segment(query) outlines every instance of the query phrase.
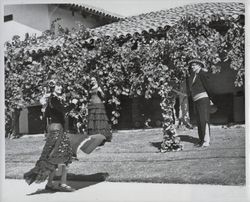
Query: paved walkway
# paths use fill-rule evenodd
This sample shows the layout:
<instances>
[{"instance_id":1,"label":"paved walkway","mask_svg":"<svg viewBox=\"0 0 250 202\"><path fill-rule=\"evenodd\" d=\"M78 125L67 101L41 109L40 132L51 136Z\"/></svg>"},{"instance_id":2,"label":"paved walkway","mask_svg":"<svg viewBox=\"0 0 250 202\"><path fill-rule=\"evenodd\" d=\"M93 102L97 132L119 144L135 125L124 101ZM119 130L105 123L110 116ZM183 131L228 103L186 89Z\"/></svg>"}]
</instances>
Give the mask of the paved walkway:
<instances>
[{"instance_id":1,"label":"paved walkway","mask_svg":"<svg viewBox=\"0 0 250 202\"><path fill-rule=\"evenodd\" d=\"M70 185L75 187L77 191L70 193L64 193L60 192L54 193L49 193L44 190L44 184L36 184L29 186L22 180L12 180L8 179L4 181L3 193L0 199L1 202L14 202L18 201L27 202L67 202L65 201L74 202L116 202L182 202L186 201L195 202L204 202L202 201L217 202L243 202L248 201L247 196L246 187L232 186L188 185L164 184L140 183L120 183L102 182L98 183L92 182L69 182Z\"/></svg>"}]
</instances>

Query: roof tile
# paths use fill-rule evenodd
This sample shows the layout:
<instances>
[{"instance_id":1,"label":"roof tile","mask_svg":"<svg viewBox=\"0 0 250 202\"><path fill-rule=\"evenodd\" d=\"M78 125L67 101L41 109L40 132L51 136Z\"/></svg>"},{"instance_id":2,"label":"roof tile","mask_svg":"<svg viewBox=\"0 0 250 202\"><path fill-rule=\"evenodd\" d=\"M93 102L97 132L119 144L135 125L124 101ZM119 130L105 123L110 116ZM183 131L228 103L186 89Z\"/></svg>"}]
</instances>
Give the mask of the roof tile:
<instances>
[{"instance_id":1,"label":"roof tile","mask_svg":"<svg viewBox=\"0 0 250 202\"><path fill-rule=\"evenodd\" d=\"M190 15L194 15L197 17L207 18L216 14L223 16L237 17L239 15L245 14L245 7L243 3L238 3L234 2L230 3L224 3L205 3L193 4L181 7L173 8L166 10L161 10L156 12L152 12L135 16L125 18L113 23L96 28L92 29L92 33L97 36L103 35L117 37L125 36L129 34L132 35L138 33L148 32L153 29L155 31L160 28L164 28L167 26L172 26L176 23L183 17ZM42 48L40 43L39 46L40 49L44 48L60 46L62 43L61 41L49 40ZM29 50L37 49L37 46L32 46Z\"/></svg>"}]
</instances>

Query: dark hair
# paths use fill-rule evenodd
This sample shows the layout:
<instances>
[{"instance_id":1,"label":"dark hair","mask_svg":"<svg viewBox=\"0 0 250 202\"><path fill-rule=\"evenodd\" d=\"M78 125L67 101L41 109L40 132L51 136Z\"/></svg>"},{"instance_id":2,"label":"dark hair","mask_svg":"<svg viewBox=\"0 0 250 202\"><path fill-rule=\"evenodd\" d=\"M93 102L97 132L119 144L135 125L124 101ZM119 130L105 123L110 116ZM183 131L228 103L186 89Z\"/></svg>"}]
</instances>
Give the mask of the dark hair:
<instances>
[{"instance_id":1,"label":"dark hair","mask_svg":"<svg viewBox=\"0 0 250 202\"><path fill-rule=\"evenodd\" d=\"M93 73L90 74L90 79L93 78L95 78L97 82L98 86L103 87L101 85L100 78L97 74Z\"/></svg>"},{"instance_id":2,"label":"dark hair","mask_svg":"<svg viewBox=\"0 0 250 202\"><path fill-rule=\"evenodd\" d=\"M90 79L93 78L95 78L99 87L103 90L102 91L104 90L103 85L102 85L100 77L96 74L92 73L90 75Z\"/></svg>"}]
</instances>

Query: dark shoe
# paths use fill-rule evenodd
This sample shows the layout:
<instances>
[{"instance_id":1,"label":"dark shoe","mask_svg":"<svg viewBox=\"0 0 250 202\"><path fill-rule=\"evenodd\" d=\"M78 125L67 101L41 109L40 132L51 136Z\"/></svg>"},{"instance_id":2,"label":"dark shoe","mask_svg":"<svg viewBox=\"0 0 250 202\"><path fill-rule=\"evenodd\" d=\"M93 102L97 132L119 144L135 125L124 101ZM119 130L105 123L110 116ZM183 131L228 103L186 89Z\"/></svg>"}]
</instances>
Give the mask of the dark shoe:
<instances>
[{"instance_id":1,"label":"dark shoe","mask_svg":"<svg viewBox=\"0 0 250 202\"><path fill-rule=\"evenodd\" d=\"M102 142L99 146L105 146L103 145L107 142L105 140L103 141Z\"/></svg>"},{"instance_id":2,"label":"dark shoe","mask_svg":"<svg viewBox=\"0 0 250 202\"><path fill-rule=\"evenodd\" d=\"M79 159L78 159L76 154L74 153L73 152L72 159L74 161L79 161Z\"/></svg>"},{"instance_id":3,"label":"dark shoe","mask_svg":"<svg viewBox=\"0 0 250 202\"><path fill-rule=\"evenodd\" d=\"M199 141L199 142L194 144L195 147L201 147L203 143L204 142Z\"/></svg>"},{"instance_id":4,"label":"dark shoe","mask_svg":"<svg viewBox=\"0 0 250 202\"><path fill-rule=\"evenodd\" d=\"M45 188L45 190L50 191L55 191L53 192L58 191L59 191L58 188L53 185L52 186L46 185Z\"/></svg>"},{"instance_id":5,"label":"dark shoe","mask_svg":"<svg viewBox=\"0 0 250 202\"><path fill-rule=\"evenodd\" d=\"M65 184L59 184L58 189L59 191L64 192L71 192L75 191L75 189Z\"/></svg>"}]
</instances>

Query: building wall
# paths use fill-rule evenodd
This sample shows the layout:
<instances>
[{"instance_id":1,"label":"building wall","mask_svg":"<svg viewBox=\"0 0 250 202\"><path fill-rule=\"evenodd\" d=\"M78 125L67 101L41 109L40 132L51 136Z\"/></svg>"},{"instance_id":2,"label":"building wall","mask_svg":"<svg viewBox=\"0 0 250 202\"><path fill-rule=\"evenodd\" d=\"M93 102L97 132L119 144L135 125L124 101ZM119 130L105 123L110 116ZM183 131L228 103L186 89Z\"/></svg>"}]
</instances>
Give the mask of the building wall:
<instances>
[{"instance_id":1,"label":"building wall","mask_svg":"<svg viewBox=\"0 0 250 202\"><path fill-rule=\"evenodd\" d=\"M230 63L224 63L221 68L221 72L217 74L213 74L210 78L210 86L214 93L218 95L218 106L219 108L217 113L211 115L211 120L215 123L232 123L230 122L239 123L244 123L245 119L245 104L244 87L235 87L234 83L236 78L236 74L237 72L229 67Z\"/></svg>"},{"instance_id":2,"label":"building wall","mask_svg":"<svg viewBox=\"0 0 250 202\"><path fill-rule=\"evenodd\" d=\"M243 87L235 87L234 83L236 76L236 71L230 68L230 64L228 63L223 63L221 67L221 69L220 73L212 74L209 76L210 80L209 85L211 89L215 94L219 94L232 93L235 95L240 91L244 91Z\"/></svg>"},{"instance_id":3,"label":"building wall","mask_svg":"<svg viewBox=\"0 0 250 202\"><path fill-rule=\"evenodd\" d=\"M58 18L62 18L58 22L63 28L67 28L70 30L73 28L78 28L78 23L82 24L89 28L92 28L100 26L104 24L104 20L101 18L97 18L93 16L87 14L83 17L80 12L76 12L72 13L68 6L63 8L53 4L21 4L19 5L6 5L4 8L4 16L13 15L13 20L4 23L4 41L11 40L14 35L19 35L23 40L26 33L32 34L36 34L37 36L41 35L43 31L50 29L51 23Z\"/></svg>"},{"instance_id":4,"label":"building wall","mask_svg":"<svg viewBox=\"0 0 250 202\"><path fill-rule=\"evenodd\" d=\"M88 15L85 16L87 17L83 17L80 12L76 12L72 13L72 11L68 8L62 8L55 5L49 5L48 7L50 19L50 25L55 19L60 18L62 19L59 22L59 23L63 28L67 28L70 30L73 28L77 28L79 22L89 28L93 28L101 25L102 24L102 20L98 20L92 16Z\"/></svg>"},{"instance_id":5,"label":"building wall","mask_svg":"<svg viewBox=\"0 0 250 202\"><path fill-rule=\"evenodd\" d=\"M7 21L9 22L5 22L3 26L3 38L4 42L9 41L11 41L14 35L16 35L20 36L20 39L23 40L25 39L25 34L28 33L31 35L34 35L39 36L43 33L41 31L34 29L30 27L14 21Z\"/></svg>"},{"instance_id":6,"label":"building wall","mask_svg":"<svg viewBox=\"0 0 250 202\"><path fill-rule=\"evenodd\" d=\"M8 5L4 7L4 15L8 15L12 14L13 16L13 21L17 22L24 25L28 26L36 30L40 31L44 31L48 29L49 29L50 25L49 15L48 6L47 4L24 4L20 5Z\"/></svg>"}]
</instances>

